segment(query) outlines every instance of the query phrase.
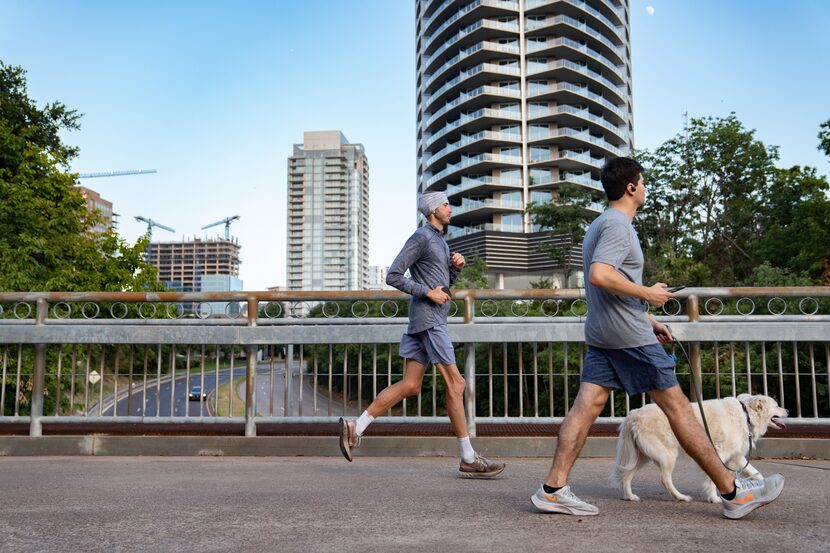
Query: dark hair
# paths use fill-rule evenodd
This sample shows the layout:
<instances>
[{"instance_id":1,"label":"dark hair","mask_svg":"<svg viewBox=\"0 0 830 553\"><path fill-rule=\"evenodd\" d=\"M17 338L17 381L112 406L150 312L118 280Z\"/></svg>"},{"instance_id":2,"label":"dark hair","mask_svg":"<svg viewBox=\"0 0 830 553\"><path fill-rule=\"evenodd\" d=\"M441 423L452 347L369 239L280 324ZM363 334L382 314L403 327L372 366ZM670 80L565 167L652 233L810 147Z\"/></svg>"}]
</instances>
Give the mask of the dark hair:
<instances>
[{"instance_id":1,"label":"dark hair","mask_svg":"<svg viewBox=\"0 0 830 553\"><path fill-rule=\"evenodd\" d=\"M601 170L600 178L607 197L609 201L614 201L620 199L623 195L628 184L631 183L636 185L639 179L639 175L644 171L643 167L636 161L630 158L624 157L619 157L610 160L604 164Z\"/></svg>"}]
</instances>

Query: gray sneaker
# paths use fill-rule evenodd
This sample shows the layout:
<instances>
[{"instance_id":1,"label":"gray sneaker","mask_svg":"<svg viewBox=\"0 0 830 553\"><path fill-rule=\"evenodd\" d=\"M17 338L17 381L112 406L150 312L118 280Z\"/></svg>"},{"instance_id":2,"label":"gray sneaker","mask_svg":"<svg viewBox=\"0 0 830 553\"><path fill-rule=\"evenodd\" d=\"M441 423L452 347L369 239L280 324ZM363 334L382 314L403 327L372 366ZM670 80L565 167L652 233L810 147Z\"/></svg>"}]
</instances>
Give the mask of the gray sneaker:
<instances>
[{"instance_id":1,"label":"gray sneaker","mask_svg":"<svg viewBox=\"0 0 830 553\"><path fill-rule=\"evenodd\" d=\"M459 467L459 473L462 478L491 478L501 473L505 467L504 463L490 461L476 453L475 458L472 462L467 463L462 460Z\"/></svg>"},{"instance_id":2,"label":"gray sneaker","mask_svg":"<svg viewBox=\"0 0 830 553\"><path fill-rule=\"evenodd\" d=\"M541 485L539 489L531 498L532 502L537 509L547 512L560 513L583 516L590 516L597 515L599 511L597 507L583 501L572 492L568 484L553 494L546 493Z\"/></svg>"},{"instance_id":3,"label":"gray sneaker","mask_svg":"<svg viewBox=\"0 0 830 553\"><path fill-rule=\"evenodd\" d=\"M780 474L774 474L759 480L746 479L740 478L736 479L736 497L731 500L722 499L724 517L731 519L741 519L756 509L768 504L773 501L779 496L783 489L785 481L784 476Z\"/></svg>"},{"instance_id":4,"label":"gray sneaker","mask_svg":"<svg viewBox=\"0 0 830 553\"><path fill-rule=\"evenodd\" d=\"M355 421L350 421L341 417L339 420L339 444L341 452L346 459L351 463L353 459L353 449L359 445L360 441L360 436L355 435Z\"/></svg>"}]
</instances>

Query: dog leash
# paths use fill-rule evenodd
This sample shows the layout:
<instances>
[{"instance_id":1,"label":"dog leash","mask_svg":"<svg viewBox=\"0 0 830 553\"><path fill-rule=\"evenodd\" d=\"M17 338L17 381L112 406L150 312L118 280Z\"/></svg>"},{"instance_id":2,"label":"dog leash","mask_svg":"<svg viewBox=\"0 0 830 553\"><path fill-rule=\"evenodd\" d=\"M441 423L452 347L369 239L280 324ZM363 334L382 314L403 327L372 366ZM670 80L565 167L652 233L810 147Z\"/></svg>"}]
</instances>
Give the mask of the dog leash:
<instances>
[{"instance_id":1,"label":"dog leash","mask_svg":"<svg viewBox=\"0 0 830 553\"><path fill-rule=\"evenodd\" d=\"M710 442L717 452L714 442L711 435L703 408L700 389L697 387L697 383L691 372L691 362L688 354L680 341L673 338L673 342L679 347L685 358L690 368L690 380L693 386L700 414L706 434ZM751 423L748 411L744 403L738 400L744 412L747 422L749 449L746 458L747 460L745 465L737 470L730 467L718 456L722 464L726 469L735 474L736 478L740 477L740 474L750 465L750 461L753 449L753 443L751 431Z\"/></svg>"}]
</instances>

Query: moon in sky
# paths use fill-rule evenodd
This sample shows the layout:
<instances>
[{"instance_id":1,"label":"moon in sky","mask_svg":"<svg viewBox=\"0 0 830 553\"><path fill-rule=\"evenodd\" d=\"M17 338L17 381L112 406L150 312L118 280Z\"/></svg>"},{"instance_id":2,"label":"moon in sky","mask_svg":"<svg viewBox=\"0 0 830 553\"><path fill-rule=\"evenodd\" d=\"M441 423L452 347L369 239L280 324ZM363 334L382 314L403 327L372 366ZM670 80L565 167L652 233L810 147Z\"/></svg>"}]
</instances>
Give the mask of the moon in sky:
<instances>
[{"instance_id":1,"label":"moon in sky","mask_svg":"<svg viewBox=\"0 0 830 553\"><path fill-rule=\"evenodd\" d=\"M654 7L650 5L646 7L646 12L650 15L654 15L655 11Z\"/></svg>"}]
</instances>

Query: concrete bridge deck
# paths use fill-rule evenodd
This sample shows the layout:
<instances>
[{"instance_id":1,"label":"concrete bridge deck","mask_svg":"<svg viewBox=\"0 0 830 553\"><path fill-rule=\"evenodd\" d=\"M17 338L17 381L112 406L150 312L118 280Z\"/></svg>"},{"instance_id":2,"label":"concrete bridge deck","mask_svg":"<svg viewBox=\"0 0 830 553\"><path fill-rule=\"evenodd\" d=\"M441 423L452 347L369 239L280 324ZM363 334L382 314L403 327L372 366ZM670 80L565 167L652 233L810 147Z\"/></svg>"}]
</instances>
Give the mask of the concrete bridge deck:
<instances>
[{"instance_id":1,"label":"concrete bridge deck","mask_svg":"<svg viewBox=\"0 0 830 553\"><path fill-rule=\"evenodd\" d=\"M788 482L780 500L738 522L722 518L719 507L699 500L686 504L670 501L653 467L647 467L634 479L635 491L643 500L639 503L625 502L605 483L613 461L608 458L579 459L571 481L577 494L600 506L598 517L575 517L535 513L528 499L548 470L548 458L510 458L504 475L490 482L457 479L452 457L363 457L350 464L338 457L0 457L0 552L186 551L203 552L252 551L488 551L658 552L681 551L825 552L830 538L830 461L765 459L753 463L764 473L783 472ZM689 461L681 461L674 475L679 490L694 492L696 479Z\"/></svg>"}]
</instances>

